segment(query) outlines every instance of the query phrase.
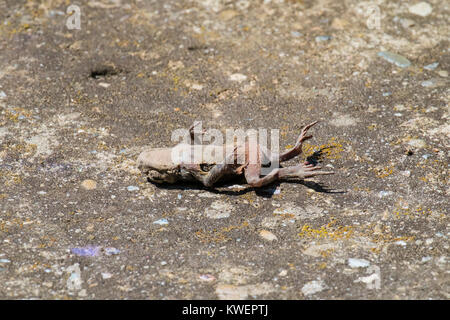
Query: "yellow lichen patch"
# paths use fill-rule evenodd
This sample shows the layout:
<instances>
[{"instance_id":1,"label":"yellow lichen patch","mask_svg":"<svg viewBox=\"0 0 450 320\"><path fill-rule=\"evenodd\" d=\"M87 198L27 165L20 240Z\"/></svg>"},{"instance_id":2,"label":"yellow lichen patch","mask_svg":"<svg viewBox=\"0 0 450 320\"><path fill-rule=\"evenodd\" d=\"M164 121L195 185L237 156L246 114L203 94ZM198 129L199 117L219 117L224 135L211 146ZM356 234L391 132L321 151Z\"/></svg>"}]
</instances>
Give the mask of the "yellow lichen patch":
<instances>
[{"instance_id":1,"label":"yellow lichen patch","mask_svg":"<svg viewBox=\"0 0 450 320\"><path fill-rule=\"evenodd\" d=\"M228 233L233 230L237 230L241 229L246 228L250 225L247 221L245 221L239 225L233 225L226 227L224 227L218 230L217 229L209 230L199 230L195 232L195 236L202 242L205 243L213 242L218 243L226 242L232 239L227 233Z\"/></svg>"},{"instance_id":2,"label":"yellow lichen patch","mask_svg":"<svg viewBox=\"0 0 450 320\"><path fill-rule=\"evenodd\" d=\"M282 213L277 213L277 209L276 209L273 214L273 215L277 217L281 217L283 219L289 219L287 220L294 219L295 217L295 215L291 213L286 213L280 212Z\"/></svg>"},{"instance_id":3,"label":"yellow lichen patch","mask_svg":"<svg viewBox=\"0 0 450 320\"><path fill-rule=\"evenodd\" d=\"M6 170L0 170L0 175L1 179L0 180L3 184L3 185L7 187L10 186L20 184L23 182L23 176L22 176L18 173L13 172Z\"/></svg>"},{"instance_id":4,"label":"yellow lichen patch","mask_svg":"<svg viewBox=\"0 0 450 320\"><path fill-rule=\"evenodd\" d=\"M32 112L23 108L16 107L12 108L5 109L3 116L4 120L5 118L5 122L7 121L18 122L21 118L22 117L29 118L32 116Z\"/></svg>"},{"instance_id":5,"label":"yellow lichen patch","mask_svg":"<svg viewBox=\"0 0 450 320\"><path fill-rule=\"evenodd\" d=\"M334 240L347 239L351 238L354 232L354 226L336 226L336 220L332 219L328 224L320 227L321 228L316 229L306 224L302 228L299 234L300 237L305 238L311 238L316 239L325 238Z\"/></svg>"},{"instance_id":6,"label":"yellow lichen patch","mask_svg":"<svg viewBox=\"0 0 450 320\"><path fill-rule=\"evenodd\" d=\"M39 246L41 248L45 248L52 247L57 240L54 237L46 235L40 238L40 240L41 242Z\"/></svg>"},{"instance_id":7,"label":"yellow lichen patch","mask_svg":"<svg viewBox=\"0 0 450 320\"><path fill-rule=\"evenodd\" d=\"M251 205L255 200L255 195L256 194L248 192L250 193L241 194L243 195L239 196L243 199L247 200Z\"/></svg>"},{"instance_id":8,"label":"yellow lichen patch","mask_svg":"<svg viewBox=\"0 0 450 320\"><path fill-rule=\"evenodd\" d=\"M342 157L341 152L344 150L343 145L344 141L339 141L333 137L325 144L321 145L315 145L307 143L307 142L303 144L303 151L306 156L311 156L316 152L320 152L320 156L329 159L339 159Z\"/></svg>"},{"instance_id":9,"label":"yellow lichen patch","mask_svg":"<svg viewBox=\"0 0 450 320\"><path fill-rule=\"evenodd\" d=\"M380 167L376 167L371 169L376 175L379 178L384 178L390 175L394 172L394 167L393 165L389 165L389 166Z\"/></svg>"},{"instance_id":10,"label":"yellow lichen patch","mask_svg":"<svg viewBox=\"0 0 450 320\"><path fill-rule=\"evenodd\" d=\"M320 255L325 258L326 257L330 256L335 250L336 249L326 249L328 250L324 250L320 251Z\"/></svg>"},{"instance_id":11,"label":"yellow lichen patch","mask_svg":"<svg viewBox=\"0 0 450 320\"><path fill-rule=\"evenodd\" d=\"M393 214L396 217L424 217L430 216L432 214L432 210L429 208L425 209L420 206L418 207L413 209L409 208L398 207L394 209Z\"/></svg>"},{"instance_id":12,"label":"yellow lichen patch","mask_svg":"<svg viewBox=\"0 0 450 320\"><path fill-rule=\"evenodd\" d=\"M362 232L370 238L372 242L380 244L384 244L391 243L398 241L412 241L416 238L413 236L400 236L392 234L389 226L379 225L371 225L363 228ZM376 248L379 249L381 248Z\"/></svg>"},{"instance_id":13,"label":"yellow lichen patch","mask_svg":"<svg viewBox=\"0 0 450 320\"><path fill-rule=\"evenodd\" d=\"M367 192L367 193L371 191L370 188L366 187L362 187L356 186L352 189L355 191L363 192Z\"/></svg>"},{"instance_id":14,"label":"yellow lichen patch","mask_svg":"<svg viewBox=\"0 0 450 320\"><path fill-rule=\"evenodd\" d=\"M179 76L175 75L174 75L172 79L173 83L173 85L176 87L176 85L177 87L181 79ZM175 89L177 88L175 88L173 88Z\"/></svg>"},{"instance_id":15,"label":"yellow lichen patch","mask_svg":"<svg viewBox=\"0 0 450 320\"><path fill-rule=\"evenodd\" d=\"M280 134L283 137L285 137L287 134L289 127L288 125L285 125L281 127Z\"/></svg>"}]
</instances>

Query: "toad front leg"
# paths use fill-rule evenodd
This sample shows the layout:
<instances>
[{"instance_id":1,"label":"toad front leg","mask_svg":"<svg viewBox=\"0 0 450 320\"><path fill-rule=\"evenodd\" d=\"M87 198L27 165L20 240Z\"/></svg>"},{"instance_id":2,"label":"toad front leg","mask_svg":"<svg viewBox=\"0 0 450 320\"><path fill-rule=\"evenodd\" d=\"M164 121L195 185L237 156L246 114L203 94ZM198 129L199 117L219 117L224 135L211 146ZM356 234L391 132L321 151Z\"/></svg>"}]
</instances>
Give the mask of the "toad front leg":
<instances>
[{"instance_id":1,"label":"toad front leg","mask_svg":"<svg viewBox=\"0 0 450 320\"><path fill-rule=\"evenodd\" d=\"M294 147L280 154L272 154L271 159L271 161L277 163L287 161L301 154L302 150L302 146L303 142L307 140L312 138L312 135L306 135L307 131L313 126L319 122L317 121L314 122L309 124L303 128L299 137L298 138L296 143Z\"/></svg>"}]
</instances>

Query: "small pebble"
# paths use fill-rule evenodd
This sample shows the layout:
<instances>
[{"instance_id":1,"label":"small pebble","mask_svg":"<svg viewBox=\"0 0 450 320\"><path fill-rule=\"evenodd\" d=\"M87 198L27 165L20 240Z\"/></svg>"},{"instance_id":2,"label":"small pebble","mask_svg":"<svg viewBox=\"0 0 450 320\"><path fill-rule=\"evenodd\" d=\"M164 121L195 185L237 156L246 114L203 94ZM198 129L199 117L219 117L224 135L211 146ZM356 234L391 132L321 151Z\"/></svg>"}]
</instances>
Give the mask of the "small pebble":
<instances>
[{"instance_id":1,"label":"small pebble","mask_svg":"<svg viewBox=\"0 0 450 320\"><path fill-rule=\"evenodd\" d=\"M435 84L435 82L432 78L431 80L427 80L422 82L421 85L421 86L426 87L433 87Z\"/></svg>"},{"instance_id":2,"label":"small pebble","mask_svg":"<svg viewBox=\"0 0 450 320\"><path fill-rule=\"evenodd\" d=\"M409 12L423 17L428 16L432 11L432 6L426 2L420 2L416 4L409 7Z\"/></svg>"},{"instance_id":3,"label":"small pebble","mask_svg":"<svg viewBox=\"0 0 450 320\"><path fill-rule=\"evenodd\" d=\"M215 280L216 279L213 275L209 274L202 274L204 275L199 275L199 279L203 281L210 282Z\"/></svg>"},{"instance_id":4,"label":"small pebble","mask_svg":"<svg viewBox=\"0 0 450 320\"><path fill-rule=\"evenodd\" d=\"M83 181L82 180L81 187L86 190L91 190L95 189L97 185L96 181L89 179L87 179Z\"/></svg>"},{"instance_id":5,"label":"small pebble","mask_svg":"<svg viewBox=\"0 0 450 320\"><path fill-rule=\"evenodd\" d=\"M424 66L424 69L429 70L431 71L436 69L438 67L439 63L437 62L433 63L432 63L428 65Z\"/></svg>"},{"instance_id":6,"label":"small pebble","mask_svg":"<svg viewBox=\"0 0 450 320\"><path fill-rule=\"evenodd\" d=\"M419 149L427 147L426 146L426 142L424 140L420 139L412 139L408 141L408 144L411 146Z\"/></svg>"},{"instance_id":7,"label":"small pebble","mask_svg":"<svg viewBox=\"0 0 450 320\"><path fill-rule=\"evenodd\" d=\"M7 259L0 259L0 263L10 263L11 261Z\"/></svg>"},{"instance_id":8,"label":"small pebble","mask_svg":"<svg viewBox=\"0 0 450 320\"><path fill-rule=\"evenodd\" d=\"M295 31L291 31L291 35L294 37L301 37L303 34L299 32Z\"/></svg>"},{"instance_id":9,"label":"small pebble","mask_svg":"<svg viewBox=\"0 0 450 320\"><path fill-rule=\"evenodd\" d=\"M444 70L441 70L436 73L440 74L438 75L445 78L448 77L448 72Z\"/></svg>"},{"instance_id":10,"label":"small pebble","mask_svg":"<svg viewBox=\"0 0 450 320\"><path fill-rule=\"evenodd\" d=\"M402 56L388 51L381 51L383 52L379 52L378 55L387 61L396 65L399 67L403 68L408 67L412 64L411 63L409 60Z\"/></svg>"},{"instance_id":11,"label":"small pebble","mask_svg":"<svg viewBox=\"0 0 450 320\"><path fill-rule=\"evenodd\" d=\"M352 268L368 267L370 264L370 262L364 259L350 258L349 257L348 262L349 266Z\"/></svg>"},{"instance_id":12,"label":"small pebble","mask_svg":"<svg viewBox=\"0 0 450 320\"><path fill-rule=\"evenodd\" d=\"M0 91L0 99L3 99L7 96L4 91Z\"/></svg>"},{"instance_id":13,"label":"small pebble","mask_svg":"<svg viewBox=\"0 0 450 320\"><path fill-rule=\"evenodd\" d=\"M116 255L120 253L120 250L116 248L112 247L108 247L104 249L104 250L107 256L108 255Z\"/></svg>"},{"instance_id":14,"label":"small pebble","mask_svg":"<svg viewBox=\"0 0 450 320\"><path fill-rule=\"evenodd\" d=\"M395 193L391 191L380 191L379 193L379 197L381 198L393 195Z\"/></svg>"},{"instance_id":15,"label":"small pebble","mask_svg":"<svg viewBox=\"0 0 450 320\"><path fill-rule=\"evenodd\" d=\"M411 171L407 170L403 171L401 171L401 174L406 177L410 177L411 173Z\"/></svg>"},{"instance_id":16,"label":"small pebble","mask_svg":"<svg viewBox=\"0 0 450 320\"><path fill-rule=\"evenodd\" d=\"M261 230L259 233L260 236L264 239L270 241L277 240L276 234L275 236L272 232L265 230Z\"/></svg>"},{"instance_id":17,"label":"small pebble","mask_svg":"<svg viewBox=\"0 0 450 320\"><path fill-rule=\"evenodd\" d=\"M315 280L307 283L303 286L301 290L304 295L311 295L319 292L325 289L325 285L324 285L323 281L319 281Z\"/></svg>"},{"instance_id":18,"label":"small pebble","mask_svg":"<svg viewBox=\"0 0 450 320\"><path fill-rule=\"evenodd\" d=\"M279 276L282 277L286 276L288 273L288 271L284 269L280 271Z\"/></svg>"},{"instance_id":19,"label":"small pebble","mask_svg":"<svg viewBox=\"0 0 450 320\"><path fill-rule=\"evenodd\" d=\"M112 277L112 274L107 272L103 272L105 273L101 273L101 275L104 280L109 279Z\"/></svg>"},{"instance_id":20,"label":"small pebble","mask_svg":"<svg viewBox=\"0 0 450 320\"><path fill-rule=\"evenodd\" d=\"M131 192L134 191L138 191L139 189L139 187L135 186L129 186L128 185L127 190Z\"/></svg>"},{"instance_id":21,"label":"small pebble","mask_svg":"<svg viewBox=\"0 0 450 320\"><path fill-rule=\"evenodd\" d=\"M332 39L332 37L327 35L321 35L323 36L319 36L315 37L315 41L317 42L321 42L328 41Z\"/></svg>"},{"instance_id":22,"label":"small pebble","mask_svg":"<svg viewBox=\"0 0 450 320\"><path fill-rule=\"evenodd\" d=\"M415 25L415 22L413 20L409 19L401 19L400 22L403 28L407 29Z\"/></svg>"},{"instance_id":23,"label":"small pebble","mask_svg":"<svg viewBox=\"0 0 450 320\"><path fill-rule=\"evenodd\" d=\"M247 76L239 73L235 73L235 74L230 75L229 80L232 81L241 82L246 80L247 78Z\"/></svg>"},{"instance_id":24,"label":"small pebble","mask_svg":"<svg viewBox=\"0 0 450 320\"><path fill-rule=\"evenodd\" d=\"M159 220L153 222L153 224L166 225L168 224L168 220L164 218L163 219L159 219Z\"/></svg>"}]
</instances>

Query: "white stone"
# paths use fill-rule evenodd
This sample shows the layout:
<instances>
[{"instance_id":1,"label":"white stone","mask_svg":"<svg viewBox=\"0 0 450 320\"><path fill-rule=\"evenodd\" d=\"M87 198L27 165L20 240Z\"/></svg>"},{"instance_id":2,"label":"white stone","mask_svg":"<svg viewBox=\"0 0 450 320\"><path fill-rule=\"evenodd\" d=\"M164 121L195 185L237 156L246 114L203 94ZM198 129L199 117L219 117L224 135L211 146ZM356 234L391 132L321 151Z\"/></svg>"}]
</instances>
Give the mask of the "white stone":
<instances>
[{"instance_id":1,"label":"white stone","mask_svg":"<svg viewBox=\"0 0 450 320\"><path fill-rule=\"evenodd\" d=\"M230 75L229 80L232 81L241 82L246 80L247 78L247 76L243 74L237 73Z\"/></svg>"},{"instance_id":2,"label":"white stone","mask_svg":"<svg viewBox=\"0 0 450 320\"><path fill-rule=\"evenodd\" d=\"M323 281L319 281L315 280L307 283L303 286L301 290L304 295L311 295L319 292L325 289L325 285L324 285Z\"/></svg>"},{"instance_id":3,"label":"white stone","mask_svg":"<svg viewBox=\"0 0 450 320\"><path fill-rule=\"evenodd\" d=\"M426 146L426 144L424 140L420 139L412 139L407 143L411 146L421 149L421 148L425 148Z\"/></svg>"},{"instance_id":4,"label":"white stone","mask_svg":"<svg viewBox=\"0 0 450 320\"><path fill-rule=\"evenodd\" d=\"M261 230L259 233L260 237L261 237L266 240L270 241L277 240L277 239L276 235L269 231L265 230Z\"/></svg>"},{"instance_id":5,"label":"white stone","mask_svg":"<svg viewBox=\"0 0 450 320\"><path fill-rule=\"evenodd\" d=\"M416 4L409 7L409 12L423 17L428 16L432 11L432 6L426 2L420 2Z\"/></svg>"},{"instance_id":6,"label":"white stone","mask_svg":"<svg viewBox=\"0 0 450 320\"><path fill-rule=\"evenodd\" d=\"M78 263L74 263L76 264L69 266L66 270L70 275L68 278L66 282L67 287L69 291L77 291L82 289L82 284L83 282L81 278L81 271Z\"/></svg>"},{"instance_id":7,"label":"white stone","mask_svg":"<svg viewBox=\"0 0 450 320\"><path fill-rule=\"evenodd\" d=\"M234 210L233 206L223 201L219 200L214 202L213 202L210 207L205 210L205 213L208 218L217 219L219 219L228 218L233 210Z\"/></svg>"},{"instance_id":8,"label":"white stone","mask_svg":"<svg viewBox=\"0 0 450 320\"><path fill-rule=\"evenodd\" d=\"M349 266L352 268L368 267L370 264L370 262L364 259L350 258L349 257L348 262Z\"/></svg>"},{"instance_id":9,"label":"white stone","mask_svg":"<svg viewBox=\"0 0 450 320\"><path fill-rule=\"evenodd\" d=\"M131 192L134 191L138 191L139 189L139 187L135 186L129 186L128 185L127 190Z\"/></svg>"}]
</instances>

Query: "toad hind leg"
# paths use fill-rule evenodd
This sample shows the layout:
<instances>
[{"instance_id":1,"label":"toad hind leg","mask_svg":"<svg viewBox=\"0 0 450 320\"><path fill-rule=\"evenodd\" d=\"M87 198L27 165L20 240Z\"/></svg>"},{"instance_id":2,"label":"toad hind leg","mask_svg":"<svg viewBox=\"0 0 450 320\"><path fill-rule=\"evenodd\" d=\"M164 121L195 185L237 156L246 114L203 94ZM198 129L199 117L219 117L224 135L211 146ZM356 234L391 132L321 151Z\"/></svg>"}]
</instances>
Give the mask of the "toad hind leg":
<instances>
[{"instance_id":1,"label":"toad hind leg","mask_svg":"<svg viewBox=\"0 0 450 320\"><path fill-rule=\"evenodd\" d=\"M259 187L267 185L275 181L284 179L289 178L297 178L302 179L311 177L319 175L327 175L334 174L334 172L324 171L320 171L321 167L310 164L306 165L300 165L283 168L279 168L275 169L267 175L263 177L260 177L260 173L261 167L255 164L256 165L250 165L245 168L245 176L247 183L253 187Z\"/></svg>"}]
</instances>

